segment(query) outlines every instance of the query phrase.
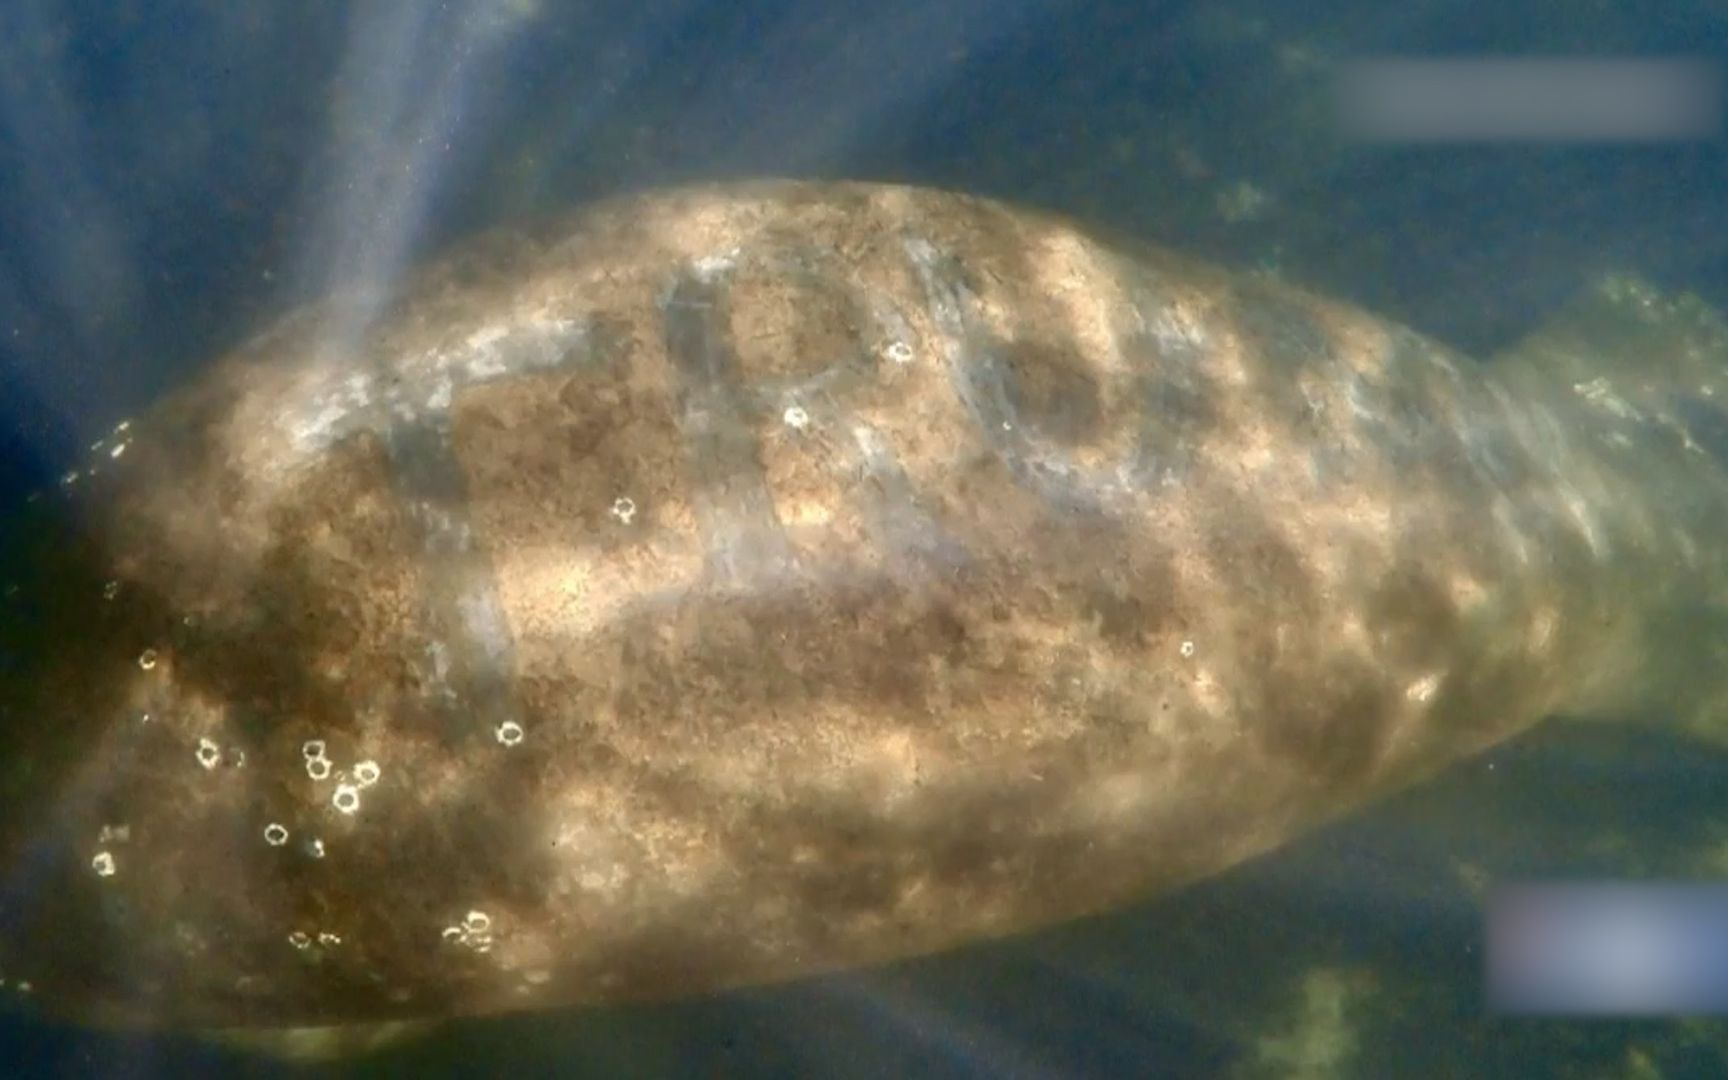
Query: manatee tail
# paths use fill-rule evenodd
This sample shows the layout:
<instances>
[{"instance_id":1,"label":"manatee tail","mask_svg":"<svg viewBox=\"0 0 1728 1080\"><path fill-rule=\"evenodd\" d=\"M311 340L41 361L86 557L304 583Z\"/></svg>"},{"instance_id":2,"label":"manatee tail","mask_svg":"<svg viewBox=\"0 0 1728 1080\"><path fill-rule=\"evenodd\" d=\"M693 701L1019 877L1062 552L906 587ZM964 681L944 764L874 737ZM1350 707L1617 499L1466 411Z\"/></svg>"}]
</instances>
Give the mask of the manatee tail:
<instances>
[{"instance_id":1,"label":"manatee tail","mask_svg":"<svg viewBox=\"0 0 1728 1080\"><path fill-rule=\"evenodd\" d=\"M1647 550L1631 553L1641 572L1624 583L1630 608L1649 621L1636 691L1604 716L1677 722L1695 734L1728 745L1728 320L1695 295L1667 296L1643 280L1619 275L1602 279L1523 340L1490 361L1489 369L1509 384L1550 402L1556 418L1589 447L1589 466L1636 478L1623 505L1602 508L1619 517L1641 516L1641 527L1624 533Z\"/></svg>"}]
</instances>

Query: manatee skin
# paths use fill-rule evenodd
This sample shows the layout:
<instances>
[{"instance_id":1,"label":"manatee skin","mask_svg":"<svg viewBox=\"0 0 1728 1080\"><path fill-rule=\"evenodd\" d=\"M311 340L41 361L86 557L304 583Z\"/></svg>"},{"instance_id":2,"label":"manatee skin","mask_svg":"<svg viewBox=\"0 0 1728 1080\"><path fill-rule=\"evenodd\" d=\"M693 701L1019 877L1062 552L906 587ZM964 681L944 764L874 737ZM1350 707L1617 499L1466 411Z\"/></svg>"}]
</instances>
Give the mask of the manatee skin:
<instances>
[{"instance_id":1,"label":"manatee skin","mask_svg":"<svg viewBox=\"0 0 1728 1080\"><path fill-rule=\"evenodd\" d=\"M1644 695L1663 611L1721 587L1721 456L1690 449L1686 424L1720 423L1713 386L1690 385L1673 411L1508 368L1504 377L1353 308L1159 252L1110 246L1061 220L964 195L891 186L760 182L676 190L602 203L558 224L485 235L426 267L376 320L337 301L293 315L106 439L80 473L16 519L0 645L0 975L56 1014L98 1022L233 1027L344 1024L679 996L916 956L1116 907L1226 868L1564 709L1606 708Z\"/></svg>"}]
</instances>

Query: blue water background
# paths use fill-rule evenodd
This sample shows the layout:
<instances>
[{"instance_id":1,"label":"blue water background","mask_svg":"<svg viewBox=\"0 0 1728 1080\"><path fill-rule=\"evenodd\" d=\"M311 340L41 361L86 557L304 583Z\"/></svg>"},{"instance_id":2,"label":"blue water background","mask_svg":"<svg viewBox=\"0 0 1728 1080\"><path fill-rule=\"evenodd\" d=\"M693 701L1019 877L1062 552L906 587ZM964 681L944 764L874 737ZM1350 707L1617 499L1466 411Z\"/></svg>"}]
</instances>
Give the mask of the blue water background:
<instances>
[{"instance_id":1,"label":"blue water background","mask_svg":"<svg viewBox=\"0 0 1728 1080\"><path fill-rule=\"evenodd\" d=\"M351 5L320 0L9 0L0 10L0 500L52 481L87 442L346 268L386 272L474 228L660 182L762 173L919 181L1009 197L1349 298L1480 355L1513 340L1603 270L1631 270L1728 308L1728 155L1722 145L1388 149L1342 146L1325 127L1325 75L1336 59L1369 51L1728 55L1728 17L1713 3L1192 2L750 0ZM1215 881L1116 916L876 973L660 1008L466 1022L428 1040L324 1071L334 1075L519 1076L1397 1076L1728 1075L1728 1036L1717 1022L1579 1024L1495 1021L1480 1005L1476 876L1552 873L1689 874L1728 833L1723 757L1656 731L1554 728L1456 770L1434 785ZM186 1040L96 1034L43 1021L17 1000L0 1017L0 1073L24 1076L276 1075L283 1066ZM387 242L357 252L344 236L376 227ZM357 104L336 123L329 104L338 86Z\"/></svg>"}]
</instances>

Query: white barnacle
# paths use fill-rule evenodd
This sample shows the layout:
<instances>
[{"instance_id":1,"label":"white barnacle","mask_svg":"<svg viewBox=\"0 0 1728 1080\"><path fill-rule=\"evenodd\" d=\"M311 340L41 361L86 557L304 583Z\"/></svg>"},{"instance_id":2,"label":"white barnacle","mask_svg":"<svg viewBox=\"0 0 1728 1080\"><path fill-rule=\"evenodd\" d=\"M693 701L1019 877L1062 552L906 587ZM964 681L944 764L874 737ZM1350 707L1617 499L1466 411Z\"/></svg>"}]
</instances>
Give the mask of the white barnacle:
<instances>
[{"instance_id":1,"label":"white barnacle","mask_svg":"<svg viewBox=\"0 0 1728 1080\"><path fill-rule=\"evenodd\" d=\"M109 455L111 459L117 459L123 455L129 444L125 442L119 442L109 450Z\"/></svg>"},{"instance_id":2,"label":"white barnacle","mask_svg":"<svg viewBox=\"0 0 1728 1080\"><path fill-rule=\"evenodd\" d=\"M303 757L308 761L326 757L326 745L323 739L312 739L303 743L302 750Z\"/></svg>"},{"instance_id":3,"label":"white barnacle","mask_svg":"<svg viewBox=\"0 0 1728 1080\"><path fill-rule=\"evenodd\" d=\"M691 264L692 271L701 281L710 281L717 277L730 271L735 267L739 252L736 247L726 251L697 258Z\"/></svg>"},{"instance_id":4,"label":"white barnacle","mask_svg":"<svg viewBox=\"0 0 1728 1080\"><path fill-rule=\"evenodd\" d=\"M114 875L116 871L116 861L109 851L103 850L97 852L92 859L92 868L98 876L106 878Z\"/></svg>"},{"instance_id":5,"label":"white barnacle","mask_svg":"<svg viewBox=\"0 0 1728 1080\"><path fill-rule=\"evenodd\" d=\"M354 767L353 774L355 780L361 788L370 787L378 781L381 775L381 769L375 761L368 759L357 763Z\"/></svg>"},{"instance_id":6,"label":"white barnacle","mask_svg":"<svg viewBox=\"0 0 1728 1080\"><path fill-rule=\"evenodd\" d=\"M306 844L306 850L308 855L313 858L322 859L325 855L325 846L323 842L320 838L313 838Z\"/></svg>"},{"instance_id":7,"label":"white barnacle","mask_svg":"<svg viewBox=\"0 0 1728 1080\"><path fill-rule=\"evenodd\" d=\"M1416 703L1427 703L1432 697L1442 682L1442 674L1437 673L1430 673L1415 680L1406 686L1405 693L1407 700Z\"/></svg>"},{"instance_id":8,"label":"white barnacle","mask_svg":"<svg viewBox=\"0 0 1728 1080\"><path fill-rule=\"evenodd\" d=\"M318 943L326 948L341 944L342 939L338 934L328 931L320 931L318 935Z\"/></svg>"},{"instance_id":9,"label":"white barnacle","mask_svg":"<svg viewBox=\"0 0 1728 1080\"><path fill-rule=\"evenodd\" d=\"M525 734L521 724L513 720L506 720L498 725L495 731L496 738L499 743L507 747L514 747L522 742Z\"/></svg>"},{"instance_id":10,"label":"white barnacle","mask_svg":"<svg viewBox=\"0 0 1728 1080\"><path fill-rule=\"evenodd\" d=\"M310 947L311 943L310 935L303 931L295 930L288 935L288 941L296 950L304 950Z\"/></svg>"},{"instance_id":11,"label":"white barnacle","mask_svg":"<svg viewBox=\"0 0 1728 1080\"><path fill-rule=\"evenodd\" d=\"M330 776L332 765L328 758L319 757L307 760L306 766L309 777L314 780L324 780Z\"/></svg>"},{"instance_id":12,"label":"white barnacle","mask_svg":"<svg viewBox=\"0 0 1728 1080\"><path fill-rule=\"evenodd\" d=\"M272 822L267 825L264 830L264 837L269 846L278 847L285 845L289 838L289 830L281 824Z\"/></svg>"},{"instance_id":13,"label":"white barnacle","mask_svg":"<svg viewBox=\"0 0 1728 1080\"><path fill-rule=\"evenodd\" d=\"M207 737L202 737L199 741L196 756L199 763L206 770L214 769L220 760L221 754L219 746Z\"/></svg>"},{"instance_id":14,"label":"white barnacle","mask_svg":"<svg viewBox=\"0 0 1728 1080\"><path fill-rule=\"evenodd\" d=\"M1184 640L1179 647L1179 654L1184 658L1190 658L1194 656L1196 649L1195 643L1191 640Z\"/></svg>"},{"instance_id":15,"label":"white barnacle","mask_svg":"<svg viewBox=\"0 0 1728 1080\"><path fill-rule=\"evenodd\" d=\"M337 785L332 800L333 807L345 815L352 815L358 811L360 803L359 789L351 784L343 783Z\"/></svg>"},{"instance_id":16,"label":"white barnacle","mask_svg":"<svg viewBox=\"0 0 1728 1080\"><path fill-rule=\"evenodd\" d=\"M484 934L491 928L491 918L487 913L477 910L470 910L464 917L462 924L463 929L470 934Z\"/></svg>"},{"instance_id":17,"label":"white barnacle","mask_svg":"<svg viewBox=\"0 0 1728 1080\"><path fill-rule=\"evenodd\" d=\"M884 350L888 359L897 364L906 364L912 361L914 355L911 346L903 340L895 340L888 344Z\"/></svg>"},{"instance_id":18,"label":"white barnacle","mask_svg":"<svg viewBox=\"0 0 1728 1080\"><path fill-rule=\"evenodd\" d=\"M611 515L620 522L627 525L631 522L636 513L637 509L635 502L627 496L621 496L613 501L611 508Z\"/></svg>"},{"instance_id":19,"label":"white barnacle","mask_svg":"<svg viewBox=\"0 0 1728 1080\"><path fill-rule=\"evenodd\" d=\"M784 423L795 430L803 430L808 426L810 419L806 410L801 406L794 404L785 409L783 415Z\"/></svg>"},{"instance_id":20,"label":"white barnacle","mask_svg":"<svg viewBox=\"0 0 1728 1080\"><path fill-rule=\"evenodd\" d=\"M158 661L159 655L156 649L152 648L146 648L140 654L137 661L139 666L143 670L148 671L154 669Z\"/></svg>"},{"instance_id":21,"label":"white barnacle","mask_svg":"<svg viewBox=\"0 0 1728 1080\"><path fill-rule=\"evenodd\" d=\"M453 943L461 941L465 936L463 929L458 926L447 926L441 930L441 937L443 941Z\"/></svg>"}]
</instances>

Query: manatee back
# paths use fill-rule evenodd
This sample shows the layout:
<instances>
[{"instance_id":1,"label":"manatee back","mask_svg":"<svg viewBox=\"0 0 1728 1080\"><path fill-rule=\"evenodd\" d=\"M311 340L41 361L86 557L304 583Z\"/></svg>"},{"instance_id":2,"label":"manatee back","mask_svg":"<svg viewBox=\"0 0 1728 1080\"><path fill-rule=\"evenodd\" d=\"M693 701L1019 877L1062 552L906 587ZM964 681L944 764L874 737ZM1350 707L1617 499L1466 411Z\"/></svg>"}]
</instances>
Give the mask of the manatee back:
<instances>
[{"instance_id":1,"label":"manatee back","mask_svg":"<svg viewBox=\"0 0 1728 1080\"><path fill-rule=\"evenodd\" d=\"M882 186L777 183L693 189L604 204L560 225L483 237L427 268L375 323L336 303L294 315L108 439L68 487L69 538L35 545L42 569L7 616L20 658L3 678L8 803L0 971L67 1014L216 1025L327 1023L677 995L908 956L1097 911L1218 870L1524 727L1624 662L1626 577L1611 547L1644 528L1576 480L1579 450L1554 443L1547 404L1508 390L1433 343L1344 306L1156 252L1123 253L1060 221L960 195Z\"/></svg>"}]
</instances>

